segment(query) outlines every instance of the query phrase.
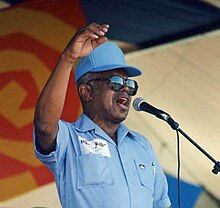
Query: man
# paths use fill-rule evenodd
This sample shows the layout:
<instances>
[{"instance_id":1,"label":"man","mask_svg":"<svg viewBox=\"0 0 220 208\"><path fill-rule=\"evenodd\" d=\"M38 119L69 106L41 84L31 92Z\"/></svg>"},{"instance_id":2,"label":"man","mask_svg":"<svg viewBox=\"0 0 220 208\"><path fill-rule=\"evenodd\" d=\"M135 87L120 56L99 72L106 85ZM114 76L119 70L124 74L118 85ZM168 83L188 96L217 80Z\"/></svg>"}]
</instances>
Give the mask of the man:
<instances>
[{"instance_id":1,"label":"man","mask_svg":"<svg viewBox=\"0 0 220 208\"><path fill-rule=\"evenodd\" d=\"M170 202L167 193L167 183L163 172L148 141L141 135L128 129L122 122L127 116L132 96L136 94L138 86L136 82L128 77L137 76L141 74L140 70L125 64L123 54L115 44L108 42L105 35L109 28L106 24L101 25L94 23L79 30L70 41L60 58L57 65L45 86L37 103L34 122L35 128L35 149L37 157L53 171L61 203L64 208L149 208L170 207ZM75 73L75 78L80 98L82 103L83 113L79 120L74 123L70 123L60 120L71 70L78 60L80 60Z\"/></svg>"}]
</instances>

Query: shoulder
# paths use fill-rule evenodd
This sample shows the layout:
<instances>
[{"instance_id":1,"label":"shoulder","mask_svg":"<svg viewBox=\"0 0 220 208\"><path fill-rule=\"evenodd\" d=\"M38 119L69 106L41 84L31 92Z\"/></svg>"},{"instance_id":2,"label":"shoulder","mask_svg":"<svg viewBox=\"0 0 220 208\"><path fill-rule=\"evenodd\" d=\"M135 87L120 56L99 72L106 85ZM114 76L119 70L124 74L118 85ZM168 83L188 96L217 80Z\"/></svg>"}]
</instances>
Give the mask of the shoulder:
<instances>
[{"instance_id":1,"label":"shoulder","mask_svg":"<svg viewBox=\"0 0 220 208\"><path fill-rule=\"evenodd\" d=\"M63 120L60 119L58 122L58 135L56 136L67 137L68 137L68 134L69 136L71 131L72 133L75 129L75 122L70 122Z\"/></svg>"},{"instance_id":2,"label":"shoulder","mask_svg":"<svg viewBox=\"0 0 220 208\"><path fill-rule=\"evenodd\" d=\"M58 122L59 128L70 128L70 127L74 128L77 121L71 122L60 119Z\"/></svg>"},{"instance_id":3,"label":"shoulder","mask_svg":"<svg viewBox=\"0 0 220 208\"><path fill-rule=\"evenodd\" d=\"M130 132L141 145L148 151L150 150L150 151L152 150L152 146L148 139L148 138L141 134L135 131L130 130Z\"/></svg>"}]
</instances>

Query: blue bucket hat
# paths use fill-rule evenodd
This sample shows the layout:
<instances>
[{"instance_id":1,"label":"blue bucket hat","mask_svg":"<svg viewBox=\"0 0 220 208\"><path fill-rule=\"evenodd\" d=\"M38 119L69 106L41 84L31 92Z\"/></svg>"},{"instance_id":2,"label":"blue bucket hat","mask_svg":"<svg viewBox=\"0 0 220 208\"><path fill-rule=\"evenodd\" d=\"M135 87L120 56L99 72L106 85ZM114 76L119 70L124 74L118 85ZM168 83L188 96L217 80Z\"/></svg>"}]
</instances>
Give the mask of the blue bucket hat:
<instances>
[{"instance_id":1,"label":"blue bucket hat","mask_svg":"<svg viewBox=\"0 0 220 208\"><path fill-rule=\"evenodd\" d=\"M90 54L85 57L81 58L76 68L75 75L75 80L78 81L80 77L89 72L101 72L119 68L123 68L126 72L128 76L128 77L132 77L141 75L142 72L138 69L134 67L130 66L125 63L124 55L120 48L115 44L111 42L105 42L93 50Z\"/></svg>"}]
</instances>

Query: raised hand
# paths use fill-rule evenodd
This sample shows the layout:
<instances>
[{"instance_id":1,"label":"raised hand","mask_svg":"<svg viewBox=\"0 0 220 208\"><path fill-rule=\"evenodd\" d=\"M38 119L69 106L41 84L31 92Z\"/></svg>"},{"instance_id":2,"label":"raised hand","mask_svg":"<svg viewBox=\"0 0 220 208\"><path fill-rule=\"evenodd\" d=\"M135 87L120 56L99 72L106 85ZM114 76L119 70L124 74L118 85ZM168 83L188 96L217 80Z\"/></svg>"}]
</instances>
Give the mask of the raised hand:
<instances>
[{"instance_id":1,"label":"raised hand","mask_svg":"<svg viewBox=\"0 0 220 208\"><path fill-rule=\"evenodd\" d=\"M105 37L106 32L108 31L109 25L105 24L99 25L101 24L93 23L89 25L82 28L78 30L68 44L65 50L64 49L64 53L67 53L71 58L75 60L79 58L83 57L87 55L94 49L101 44L107 41L107 37Z\"/></svg>"}]
</instances>

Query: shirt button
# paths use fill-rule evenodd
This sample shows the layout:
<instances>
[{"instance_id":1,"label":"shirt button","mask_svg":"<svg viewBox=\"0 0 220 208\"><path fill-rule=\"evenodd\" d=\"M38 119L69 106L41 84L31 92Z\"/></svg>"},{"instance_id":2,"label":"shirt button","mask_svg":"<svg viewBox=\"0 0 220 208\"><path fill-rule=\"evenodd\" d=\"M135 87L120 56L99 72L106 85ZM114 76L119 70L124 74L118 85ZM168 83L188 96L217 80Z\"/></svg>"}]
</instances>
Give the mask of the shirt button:
<instances>
[{"instance_id":1,"label":"shirt button","mask_svg":"<svg viewBox=\"0 0 220 208\"><path fill-rule=\"evenodd\" d=\"M140 169L145 170L145 168L146 168L144 164L139 164Z\"/></svg>"}]
</instances>

